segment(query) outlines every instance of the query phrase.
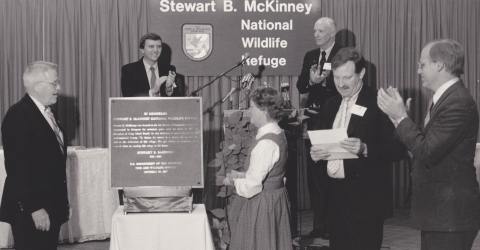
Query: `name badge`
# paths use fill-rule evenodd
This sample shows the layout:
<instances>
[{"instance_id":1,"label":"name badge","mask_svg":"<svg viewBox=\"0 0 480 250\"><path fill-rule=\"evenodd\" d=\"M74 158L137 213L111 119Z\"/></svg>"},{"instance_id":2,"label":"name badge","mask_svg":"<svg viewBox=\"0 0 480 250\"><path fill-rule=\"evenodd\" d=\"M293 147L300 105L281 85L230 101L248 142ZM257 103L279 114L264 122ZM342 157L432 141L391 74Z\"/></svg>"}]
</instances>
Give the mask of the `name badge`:
<instances>
[{"instance_id":1,"label":"name badge","mask_svg":"<svg viewBox=\"0 0 480 250\"><path fill-rule=\"evenodd\" d=\"M355 104L352 108L351 113L359 116L363 117L365 112L366 112L367 108L362 106L360 106Z\"/></svg>"}]
</instances>

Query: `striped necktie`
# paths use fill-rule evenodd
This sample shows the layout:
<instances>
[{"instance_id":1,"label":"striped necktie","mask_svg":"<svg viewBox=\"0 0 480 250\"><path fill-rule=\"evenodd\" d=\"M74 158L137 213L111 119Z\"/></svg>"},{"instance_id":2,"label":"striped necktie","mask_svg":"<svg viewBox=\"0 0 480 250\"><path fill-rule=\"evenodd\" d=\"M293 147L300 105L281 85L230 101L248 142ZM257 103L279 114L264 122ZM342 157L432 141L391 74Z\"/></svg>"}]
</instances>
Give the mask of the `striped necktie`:
<instances>
[{"instance_id":1,"label":"striped necktie","mask_svg":"<svg viewBox=\"0 0 480 250\"><path fill-rule=\"evenodd\" d=\"M347 113L348 103L351 97L347 97L349 98L343 98L342 105L342 109L339 123L338 124L337 128L344 128L346 124L346 119ZM335 174L340 168L340 165L342 160L329 160L327 164L327 167L331 174Z\"/></svg>"},{"instance_id":2,"label":"striped necktie","mask_svg":"<svg viewBox=\"0 0 480 250\"><path fill-rule=\"evenodd\" d=\"M154 85L156 80L155 69L153 66L151 67L150 68L151 72L151 76L150 83L151 88L153 88Z\"/></svg>"},{"instance_id":3,"label":"striped necktie","mask_svg":"<svg viewBox=\"0 0 480 250\"><path fill-rule=\"evenodd\" d=\"M50 107L46 106L48 107L45 107L45 111L49 116L51 121L52 127L53 130L57 138L57 140L61 149L62 153L64 153L64 145L62 132L60 130L57 124L54 116L52 112L51 111Z\"/></svg>"}]
</instances>

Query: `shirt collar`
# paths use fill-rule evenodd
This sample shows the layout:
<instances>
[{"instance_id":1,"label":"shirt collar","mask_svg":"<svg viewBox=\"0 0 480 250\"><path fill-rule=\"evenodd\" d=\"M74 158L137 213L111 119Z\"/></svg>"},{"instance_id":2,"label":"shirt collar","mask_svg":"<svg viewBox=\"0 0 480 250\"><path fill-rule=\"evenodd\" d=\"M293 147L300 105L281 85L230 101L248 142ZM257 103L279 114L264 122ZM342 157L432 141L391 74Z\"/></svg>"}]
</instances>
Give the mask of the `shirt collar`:
<instances>
[{"instance_id":1,"label":"shirt collar","mask_svg":"<svg viewBox=\"0 0 480 250\"><path fill-rule=\"evenodd\" d=\"M362 87L363 89L363 82L361 83L362 85L358 91L352 96L350 97L348 102L350 103L354 102L352 103L356 103L357 98L358 100L359 92L360 94ZM342 96L342 100L345 100L344 96L343 98Z\"/></svg>"},{"instance_id":2,"label":"shirt collar","mask_svg":"<svg viewBox=\"0 0 480 250\"><path fill-rule=\"evenodd\" d=\"M335 46L335 41L332 45L325 50L324 50L326 53L325 59L328 60L330 53L333 48L334 44ZM320 57L319 61L321 58L321 54L322 50L320 47Z\"/></svg>"},{"instance_id":3,"label":"shirt collar","mask_svg":"<svg viewBox=\"0 0 480 250\"><path fill-rule=\"evenodd\" d=\"M150 72L150 68L153 67L155 68L155 71L157 69L158 65L157 63L154 63L152 66L147 63L143 57L142 60L145 67L147 70L147 72Z\"/></svg>"},{"instance_id":4,"label":"shirt collar","mask_svg":"<svg viewBox=\"0 0 480 250\"><path fill-rule=\"evenodd\" d=\"M277 122L270 122L272 123L268 123L260 128L259 128L257 133L256 138L257 139L261 138L262 136L268 133L274 133L278 134L278 130L279 132L281 129L278 124Z\"/></svg>"},{"instance_id":5,"label":"shirt collar","mask_svg":"<svg viewBox=\"0 0 480 250\"><path fill-rule=\"evenodd\" d=\"M30 97L36 105L42 114L46 111L45 110L46 106L39 102L39 101L29 94Z\"/></svg>"},{"instance_id":6,"label":"shirt collar","mask_svg":"<svg viewBox=\"0 0 480 250\"><path fill-rule=\"evenodd\" d=\"M455 83L460 80L458 77L457 77L448 81L438 88L436 92L434 94L432 99L434 104L438 101L445 91Z\"/></svg>"}]
</instances>

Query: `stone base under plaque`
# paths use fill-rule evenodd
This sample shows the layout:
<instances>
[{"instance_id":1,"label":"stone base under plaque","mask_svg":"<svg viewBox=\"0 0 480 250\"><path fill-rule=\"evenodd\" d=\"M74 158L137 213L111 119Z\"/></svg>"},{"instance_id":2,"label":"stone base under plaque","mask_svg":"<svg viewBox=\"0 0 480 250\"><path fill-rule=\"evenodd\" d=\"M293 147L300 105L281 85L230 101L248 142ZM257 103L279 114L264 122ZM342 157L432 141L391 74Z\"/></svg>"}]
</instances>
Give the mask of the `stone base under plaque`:
<instances>
[{"instance_id":1,"label":"stone base under plaque","mask_svg":"<svg viewBox=\"0 0 480 250\"><path fill-rule=\"evenodd\" d=\"M168 187L146 187L124 188L124 214L135 212L147 213L158 212L191 212L193 208L193 196L191 187Z\"/></svg>"}]
</instances>

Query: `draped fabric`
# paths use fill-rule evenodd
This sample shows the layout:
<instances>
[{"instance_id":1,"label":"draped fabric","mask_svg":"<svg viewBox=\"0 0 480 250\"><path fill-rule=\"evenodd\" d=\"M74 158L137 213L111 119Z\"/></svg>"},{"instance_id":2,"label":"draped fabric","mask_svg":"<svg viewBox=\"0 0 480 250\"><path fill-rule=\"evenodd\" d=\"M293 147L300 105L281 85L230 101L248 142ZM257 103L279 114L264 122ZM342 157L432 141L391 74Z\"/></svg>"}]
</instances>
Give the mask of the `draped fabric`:
<instances>
[{"instance_id":1,"label":"draped fabric","mask_svg":"<svg viewBox=\"0 0 480 250\"><path fill-rule=\"evenodd\" d=\"M1 0L0 6L0 121L10 106L17 102L24 94L22 75L25 65L36 60L47 60L59 64L59 76L61 80L61 94L55 110L70 139L67 145L77 145L89 147L108 147L108 98L121 96L120 87L120 69L122 65L138 60L141 56L138 49L139 38L145 33L155 30L147 15L148 1L94 0ZM478 103L480 98L478 86L480 71L480 16L480 0L319 0L321 4L321 16L329 16L335 20L337 27L337 42L345 46L356 46L369 62L365 82L375 88L393 86L398 88L404 97L412 97L411 117L419 125L426 113L427 104L433 93L424 89L417 74L417 63L422 48L428 41L438 38L451 38L457 40L464 48L466 53L465 74L461 77ZM238 108L237 104L245 98L235 92L233 99L213 108L213 115L206 113L203 117L205 163L205 188L201 196L208 209L221 205L222 199L214 199L218 190L214 185L214 169L207 167L207 163L213 159L223 137L222 124L222 111L228 108ZM239 76L245 73L238 69L230 73L231 78L222 78L200 92L205 110L221 100L232 88L238 86ZM300 95L295 87L298 76L261 76L255 80L255 87L267 82L272 87L280 89L280 83L290 82L290 97L295 108L302 108L307 96ZM407 161L394 165L395 196L394 205L403 206L409 184L409 165ZM216 76L191 76L177 67L178 72L185 76L187 94L212 80ZM300 185L300 208L310 207L304 181ZM291 51L303 54L316 47L313 36L304 38L312 41L312 47L301 51ZM219 73L233 66L225 62L225 69L218 69ZM299 175L304 177L304 169L299 167ZM172 49L179 50L181 45L171 45ZM306 162L301 156L297 161ZM302 27L313 30L313 22L311 27Z\"/></svg>"},{"instance_id":2,"label":"draped fabric","mask_svg":"<svg viewBox=\"0 0 480 250\"><path fill-rule=\"evenodd\" d=\"M90 147L108 147L108 103L109 97L121 97L120 84L121 66L127 63L138 60L139 56L138 44L139 37L147 32L146 3L141 1L95 0L84 0L80 1L70 0L61 1L55 0L44 0L45 26L44 32L45 48L45 55L43 60L55 62L59 65L59 76L62 80L61 89L62 94L56 105L58 117L64 125L70 138L69 145L80 145Z\"/></svg>"},{"instance_id":3,"label":"draped fabric","mask_svg":"<svg viewBox=\"0 0 480 250\"><path fill-rule=\"evenodd\" d=\"M23 71L28 63L42 58L43 49L42 30L42 22L43 18L42 5L43 0L22 0L16 1L10 0L8 1L0 1L0 99L0 121L2 120L10 106L18 101L23 97L25 92L22 77Z\"/></svg>"}]
</instances>

